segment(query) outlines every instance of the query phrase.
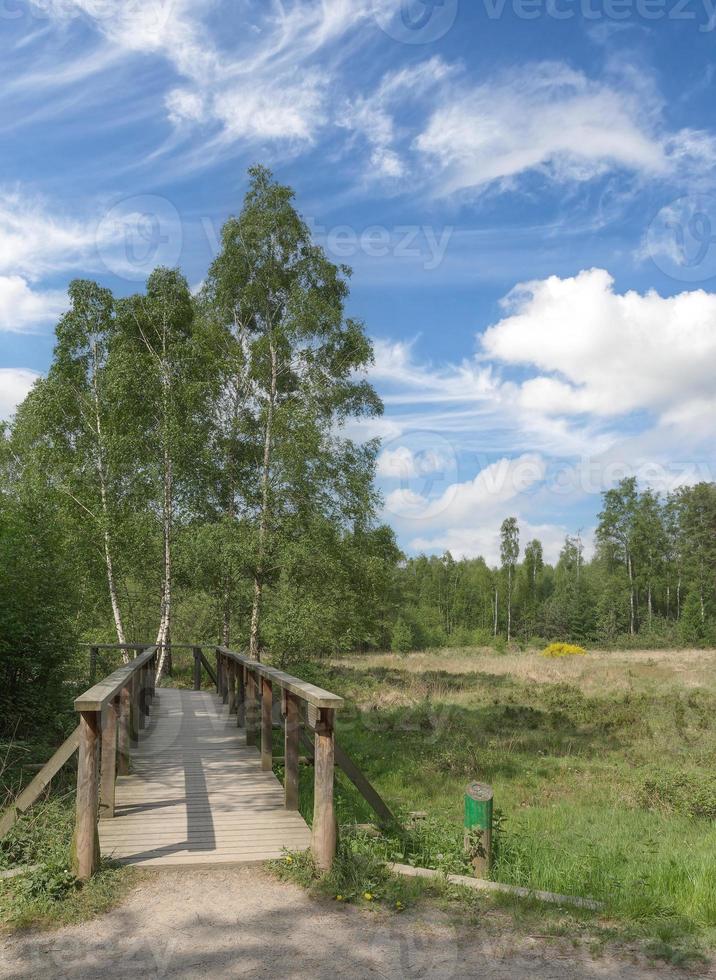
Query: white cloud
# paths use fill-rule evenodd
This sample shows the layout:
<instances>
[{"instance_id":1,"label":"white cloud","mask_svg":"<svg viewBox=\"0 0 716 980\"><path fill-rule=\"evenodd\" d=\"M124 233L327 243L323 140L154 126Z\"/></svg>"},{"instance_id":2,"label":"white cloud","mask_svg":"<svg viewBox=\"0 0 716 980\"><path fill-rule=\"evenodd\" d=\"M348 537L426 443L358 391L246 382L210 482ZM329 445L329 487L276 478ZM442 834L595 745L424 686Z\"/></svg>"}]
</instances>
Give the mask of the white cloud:
<instances>
[{"instance_id":1,"label":"white cloud","mask_svg":"<svg viewBox=\"0 0 716 980\"><path fill-rule=\"evenodd\" d=\"M432 495L410 487L403 486L387 494L385 501L385 510L398 520L419 521L424 526L452 526L468 520L477 524L488 522L504 511L506 505L525 495L544 480L546 473L546 463L540 456L527 453L515 458L502 458L482 468L472 480L448 484L438 495Z\"/></svg>"},{"instance_id":2,"label":"white cloud","mask_svg":"<svg viewBox=\"0 0 716 980\"><path fill-rule=\"evenodd\" d=\"M0 331L19 333L30 331L40 325L57 319L67 306L67 296L65 290L33 291L21 276L0 276Z\"/></svg>"},{"instance_id":3,"label":"white cloud","mask_svg":"<svg viewBox=\"0 0 716 980\"><path fill-rule=\"evenodd\" d=\"M19 274L33 280L50 272L70 268L86 260L96 247L96 224L91 221L82 222L53 212L45 201L14 189L0 190L0 273Z\"/></svg>"},{"instance_id":4,"label":"white cloud","mask_svg":"<svg viewBox=\"0 0 716 980\"><path fill-rule=\"evenodd\" d=\"M377 473L380 477L407 479L439 473L451 466L453 462L438 451L431 449L427 449L416 452L406 446L398 446L395 450L384 449L377 461Z\"/></svg>"},{"instance_id":5,"label":"white cloud","mask_svg":"<svg viewBox=\"0 0 716 980\"><path fill-rule=\"evenodd\" d=\"M164 102L169 120L177 126L204 125L219 137L204 143L201 151L206 162L220 147L235 141L286 140L310 144L326 119L325 105L341 59L339 51L332 51L331 68L319 67L316 57L371 15L371 0L289 0L273 4L243 5L237 10L227 4L221 13L226 38L209 27L216 5L210 0L51 0L48 11L61 21L82 15L93 23L106 45L129 54L165 57L184 82L166 94ZM236 18L241 18L240 29L236 34ZM98 71L105 66L99 60Z\"/></svg>"},{"instance_id":6,"label":"white cloud","mask_svg":"<svg viewBox=\"0 0 716 980\"><path fill-rule=\"evenodd\" d=\"M16 408L25 397L34 383L41 376L36 372L28 369L12 368L0 368L0 419L8 419L14 412Z\"/></svg>"},{"instance_id":7,"label":"white cloud","mask_svg":"<svg viewBox=\"0 0 716 980\"><path fill-rule=\"evenodd\" d=\"M542 414L614 416L637 410L669 411L688 402L712 397L716 360L716 294L695 290L664 298L654 292L616 294L612 277L605 270L591 269L565 279L554 277L517 286L503 303L509 315L487 330L481 338L484 354L505 364L535 366L541 373L521 384L518 395L524 409Z\"/></svg>"},{"instance_id":8,"label":"white cloud","mask_svg":"<svg viewBox=\"0 0 716 980\"><path fill-rule=\"evenodd\" d=\"M449 528L444 531L429 537L416 537L409 542L414 550L435 553L449 551L455 559L483 557L489 566L498 566L500 562L500 537L499 528L502 518L496 515L492 525L484 524ZM521 554L528 542L536 538L542 542L544 561L554 564L557 560L568 531L565 526L554 524L534 524L520 517L518 521L519 526ZM589 549L585 548L585 558Z\"/></svg>"},{"instance_id":9,"label":"white cloud","mask_svg":"<svg viewBox=\"0 0 716 980\"><path fill-rule=\"evenodd\" d=\"M483 186L495 181L504 181L535 168L562 181L585 181L619 166L653 175L664 175L669 169L663 145L652 131L651 106L643 105L648 93L591 79L561 63L528 64L504 76L473 87L450 88L442 98L415 144L418 150L442 172L440 195Z\"/></svg>"}]
</instances>

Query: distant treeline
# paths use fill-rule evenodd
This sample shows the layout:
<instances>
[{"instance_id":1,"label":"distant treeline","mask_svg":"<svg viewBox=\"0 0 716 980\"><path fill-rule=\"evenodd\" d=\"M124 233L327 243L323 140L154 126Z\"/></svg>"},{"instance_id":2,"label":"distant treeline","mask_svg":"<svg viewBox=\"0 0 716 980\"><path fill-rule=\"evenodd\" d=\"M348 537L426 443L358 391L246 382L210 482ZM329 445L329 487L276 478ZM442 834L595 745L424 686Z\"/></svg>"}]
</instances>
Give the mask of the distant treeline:
<instances>
[{"instance_id":1,"label":"distant treeline","mask_svg":"<svg viewBox=\"0 0 716 980\"><path fill-rule=\"evenodd\" d=\"M392 646L399 650L437 646L488 643L497 638L524 640L537 637L609 644L638 637L640 643L696 644L716 641L716 484L704 483L679 489L664 499L650 489L640 491L634 478L628 478L604 494L596 535L596 554L586 562L579 536L567 536L556 566L544 563L541 541L533 540L520 547L516 519L506 519L501 528L502 560L500 568L490 568L482 558L456 561L451 556L410 558L398 571L399 612L392 630Z\"/></svg>"}]
</instances>

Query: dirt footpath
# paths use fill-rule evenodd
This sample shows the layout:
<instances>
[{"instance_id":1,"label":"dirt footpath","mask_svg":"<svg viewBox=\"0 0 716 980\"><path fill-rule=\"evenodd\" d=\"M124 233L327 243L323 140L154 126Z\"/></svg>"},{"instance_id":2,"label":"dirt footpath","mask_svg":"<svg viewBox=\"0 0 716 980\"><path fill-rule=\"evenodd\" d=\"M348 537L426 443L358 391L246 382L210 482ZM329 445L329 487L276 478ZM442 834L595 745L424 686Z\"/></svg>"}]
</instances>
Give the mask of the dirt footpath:
<instances>
[{"instance_id":1,"label":"dirt footpath","mask_svg":"<svg viewBox=\"0 0 716 980\"><path fill-rule=\"evenodd\" d=\"M593 957L564 943L519 937L475 927L457 929L440 911L422 910L389 916L379 911L313 901L302 889L276 881L264 871L253 867L226 870L162 872L143 881L118 908L94 921L48 933L25 933L0 940L0 977L16 980L72 978L112 980L143 977L188 978L270 977L275 978L404 978L408 980L483 980L578 980L582 978L612 978L620 980L658 980L685 976L684 971L647 964L634 958ZM701 970L692 975L716 977L715 972Z\"/></svg>"}]
</instances>

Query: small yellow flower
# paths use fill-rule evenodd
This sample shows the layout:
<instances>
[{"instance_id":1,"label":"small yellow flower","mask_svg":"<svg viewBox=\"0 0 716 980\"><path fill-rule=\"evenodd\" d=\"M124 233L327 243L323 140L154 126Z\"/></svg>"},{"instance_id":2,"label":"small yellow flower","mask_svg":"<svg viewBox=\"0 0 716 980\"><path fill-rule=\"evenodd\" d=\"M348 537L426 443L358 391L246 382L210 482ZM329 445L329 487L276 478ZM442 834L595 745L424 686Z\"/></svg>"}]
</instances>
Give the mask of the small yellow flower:
<instances>
[{"instance_id":1,"label":"small yellow flower","mask_svg":"<svg viewBox=\"0 0 716 980\"><path fill-rule=\"evenodd\" d=\"M342 902L344 898L342 895L338 894L337 896L336 894L336 900L340 902L341 900Z\"/></svg>"},{"instance_id":2,"label":"small yellow flower","mask_svg":"<svg viewBox=\"0 0 716 980\"><path fill-rule=\"evenodd\" d=\"M366 891L365 893L364 891L363 897L366 901L370 901L374 898L373 897L372 893Z\"/></svg>"},{"instance_id":3,"label":"small yellow flower","mask_svg":"<svg viewBox=\"0 0 716 980\"><path fill-rule=\"evenodd\" d=\"M400 911L401 910L403 910L405 906L402 902L398 900L395 904L395 908Z\"/></svg>"},{"instance_id":4,"label":"small yellow flower","mask_svg":"<svg viewBox=\"0 0 716 980\"><path fill-rule=\"evenodd\" d=\"M285 862L290 864L291 863L293 862L293 858L289 855L288 854L285 858Z\"/></svg>"}]
</instances>

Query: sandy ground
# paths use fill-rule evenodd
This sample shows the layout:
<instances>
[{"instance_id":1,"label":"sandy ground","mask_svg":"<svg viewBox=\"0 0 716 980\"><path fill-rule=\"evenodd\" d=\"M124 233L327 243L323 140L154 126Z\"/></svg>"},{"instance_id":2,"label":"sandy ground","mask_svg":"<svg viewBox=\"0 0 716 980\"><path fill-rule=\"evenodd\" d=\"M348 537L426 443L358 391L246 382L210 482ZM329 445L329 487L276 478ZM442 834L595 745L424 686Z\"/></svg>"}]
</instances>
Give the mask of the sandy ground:
<instances>
[{"instance_id":1,"label":"sandy ground","mask_svg":"<svg viewBox=\"0 0 716 980\"><path fill-rule=\"evenodd\" d=\"M686 976L683 970L649 964L626 950L617 959L611 954L593 958L586 949L574 949L570 943L513 935L494 928L455 926L443 912L427 909L391 915L375 910L316 902L299 888L276 881L260 868L242 868L221 870L162 872L148 876L118 908L94 921L52 932L27 932L0 939L0 977L17 979L68 978L115 980L133 977L191 978L258 977L293 978L405 978L409 980L454 980L480 977L489 980L575 980L582 978L618 978L622 980L656 980ZM688 975L716 977L716 972L702 968Z\"/></svg>"}]
</instances>

